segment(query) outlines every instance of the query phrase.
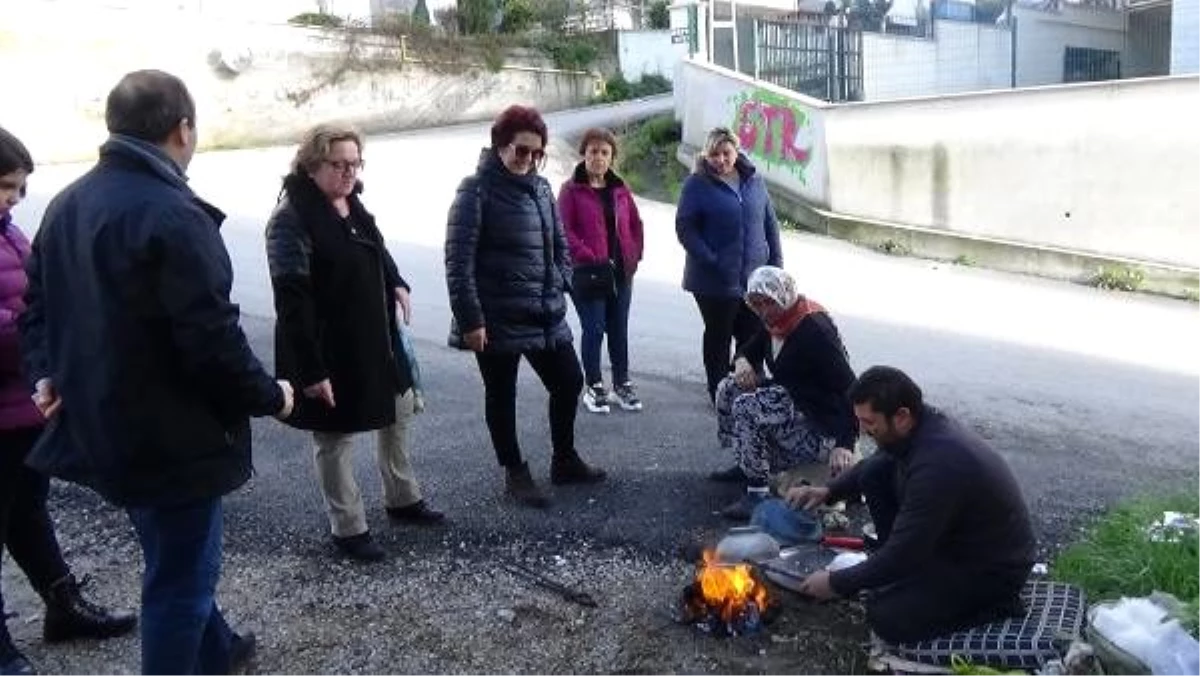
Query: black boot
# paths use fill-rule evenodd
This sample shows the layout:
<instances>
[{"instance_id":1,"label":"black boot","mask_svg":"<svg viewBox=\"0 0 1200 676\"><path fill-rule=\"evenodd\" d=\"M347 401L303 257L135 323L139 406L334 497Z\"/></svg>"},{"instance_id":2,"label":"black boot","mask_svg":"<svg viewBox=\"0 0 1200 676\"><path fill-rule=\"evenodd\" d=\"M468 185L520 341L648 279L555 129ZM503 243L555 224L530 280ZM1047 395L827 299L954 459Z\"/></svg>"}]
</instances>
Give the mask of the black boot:
<instances>
[{"instance_id":1,"label":"black boot","mask_svg":"<svg viewBox=\"0 0 1200 676\"><path fill-rule=\"evenodd\" d=\"M0 675L15 675L23 676L32 675L37 673L29 661L15 646L5 624L6 616L0 610Z\"/></svg>"},{"instance_id":2,"label":"black boot","mask_svg":"<svg viewBox=\"0 0 1200 676\"><path fill-rule=\"evenodd\" d=\"M118 636L129 632L136 626L137 618L133 613L111 611L87 600L80 594L80 586L72 574L54 582L45 594L46 612L43 625L43 637L46 642L53 643L79 638L93 638L100 639Z\"/></svg>"},{"instance_id":3,"label":"black boot","mask_svg":"<svg viewBox=\"0 0 1200 676\"><path fill-rule=\"evenodd\" d=\"M583 461L575 450L555 453L551 463L551 482L556 485L567 484L588 484L603 481L606 477L604 470L590 466Z\"/></svg>"},{"instance_id":4,"label":"black boot","mask_svg":"<svg viewBox=\"0 0 1200 676\"><path fill-rule=\"evenodd\" d=\"M232 637L230 648L230 673L237 674L244 673L249 667L257 652L257 642L256 635L252 632L243 632Z\"/></svg>"},{"instance_id":5,"label":"black boot","mask_svg":"<svg viewBox=\"0 0 1200 676\"><path fill-rule=\"evenodd\" d=\"M522 463L519 465L506 467L506 493L520 504L536 508L546 508L550 503L548 497L538 488L529 471L527 463Z\"/></svg>"}]
</instances>

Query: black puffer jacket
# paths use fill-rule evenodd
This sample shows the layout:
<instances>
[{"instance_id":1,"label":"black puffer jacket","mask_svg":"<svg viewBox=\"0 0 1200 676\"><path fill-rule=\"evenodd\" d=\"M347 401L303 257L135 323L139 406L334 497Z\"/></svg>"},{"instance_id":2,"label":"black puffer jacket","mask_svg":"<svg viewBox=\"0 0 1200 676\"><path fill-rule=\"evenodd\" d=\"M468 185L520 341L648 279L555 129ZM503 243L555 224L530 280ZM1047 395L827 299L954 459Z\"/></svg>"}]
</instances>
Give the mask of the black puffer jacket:
<instances>
[{"instance_id":1,"label":"black puffer jacket","mask_svg":"<svg viewBox=\"0 0 1200 676\"><path fill-rule=\"evenodd\" d=\"M284 179L284 192L266 228L266 244L277 317L275 340L277 374L302 388L330 379L337 408L307 399L286 422L301 429L346 433L379 429L395 422L395 397L412 386L408 363L396 348L395 287L409 288L400 276L373 218L355 194L350 196L350 217L342 218L309 177L293 174Z\"/></svg>"},{"instance_id":2,"label":"black puffer jacket","mask_svg":"<svg viewBox=\"0 0 1200 676\"><path fill-rule=\"evenodd\" d=\"M476 173L462 181L449 213L445 250L445 267L453 321L449 345L464 349L463 334L485 326L488 352L520 352L548 349L571 343L573 338L566 320L566 294L571 274L568 245L550 185L542 176L531 174L520 176L508 172L493 149L483 150Z\"/></svg>"}]
</instances>

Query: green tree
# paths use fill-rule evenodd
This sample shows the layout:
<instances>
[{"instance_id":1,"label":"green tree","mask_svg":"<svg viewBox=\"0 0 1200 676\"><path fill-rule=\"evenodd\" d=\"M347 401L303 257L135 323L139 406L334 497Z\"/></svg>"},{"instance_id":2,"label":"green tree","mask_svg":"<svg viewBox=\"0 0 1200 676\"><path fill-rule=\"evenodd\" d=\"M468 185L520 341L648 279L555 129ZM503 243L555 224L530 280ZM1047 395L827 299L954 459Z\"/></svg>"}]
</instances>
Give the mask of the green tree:
<instances>
[{"instance_id":1,"label":"green tree","mask_svg":"<svg viewBox=\"0 0 1200 676\"><path fill-rule=\"evenodd\" d=\"M670 28L670 20L669 3L665 0L655 0L650 5L648 9L647 22L650 29L662 30Z\"/></svg>"},{"instance_id":2,"label":"green tree","mask_svg":"<svg viewBox=\"0 0 1200 676\"><path fill-rule=\"evenodd\" d=\"M416 4L412 12L412 19L414 24L418 26L431 26L430 14L425 0L417 0Z\"/></svg>"},{"instance_id":3,"label":"green tree","mask_svg":"<svg viewBox=\"0 0 1200 676\"><path fill-rule=\"evenodd\" d=\"M554 33L562 31L564 23L570 12L569 0L534 0L534 8L535 20L544 30Z\"/></svg>"},{"instance_id":4,"label":"green tree","mask_svg":"<svg viewBox=\"0 0 1200 676\"><path fill-rule=\"evenodd\" d=\"M492 0L458 0L457 4L460 27L460 32L467 35L489 33L492 29L496 6Z\"/></svg>"},{"instance_id":5,"label":"green tree","mask_svg":"<svg viewBox=\"0 0 1200 676\"><path fill-rule=\"evenodd\" d=\"M536 17L533 5L529 0L503 0L502 10L503 14L501 26L502 31L508 33L520 33L526 31L534 24Z\"/></svg>"}]
</instances>

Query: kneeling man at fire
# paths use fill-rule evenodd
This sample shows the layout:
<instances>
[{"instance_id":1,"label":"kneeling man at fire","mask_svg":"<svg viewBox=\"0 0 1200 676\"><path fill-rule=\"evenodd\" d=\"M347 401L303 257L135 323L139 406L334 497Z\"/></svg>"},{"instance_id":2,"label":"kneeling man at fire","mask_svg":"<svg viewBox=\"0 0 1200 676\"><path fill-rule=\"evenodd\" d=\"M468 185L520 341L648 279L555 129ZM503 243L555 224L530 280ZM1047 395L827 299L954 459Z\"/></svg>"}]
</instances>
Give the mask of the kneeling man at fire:
<instances>
[{"instance_id":1,"label":"kneeling man at fire","mask_svg":"<svg viewBox=\"0 0 1200 676\"><path fill-rule=\"evenodd\" d=\"M921 641L1022 612L1019 596L1033 562L1035 544L1028 511L1016 479L1004 459L979 436L922 401L922 390L904 373L892 367L878 366L866 370L852 385L849 395L862 430L875 440L880 451L836 478L828 487L804 486L792 488L784 496L793 507L808 509L862 495L875 525L879 546L865 562L840 570L815 572L804 581L802 591L820 600L854 596L865 589L868 624L881 639L893 643Z\"/></svg>"}]
</instances>

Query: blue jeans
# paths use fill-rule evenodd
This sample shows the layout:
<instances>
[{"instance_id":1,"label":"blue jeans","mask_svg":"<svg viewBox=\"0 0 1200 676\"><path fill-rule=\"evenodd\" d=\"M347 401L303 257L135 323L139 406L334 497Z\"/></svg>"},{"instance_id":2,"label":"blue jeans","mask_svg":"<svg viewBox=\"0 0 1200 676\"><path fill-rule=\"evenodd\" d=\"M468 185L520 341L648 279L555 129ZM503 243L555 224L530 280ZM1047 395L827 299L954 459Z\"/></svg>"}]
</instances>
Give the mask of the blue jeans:
<instances>
[{"instance_id":1,"label":"blue jeans","mask_svg":"<svg viewBox=\"0 0 1200 676\"><path fill-rule=\"evenodd\" d=\"M608 337L608 351L614 385L623 383L629 380L628 365L628 320L632 291L632 280L619 286L617 295L598 299L582 299L577 296L572 297L580 322L582 331L581 344L581 358L587 386L601 381L600 351L606 332Z\"/></svg>"},{"instance_id":2,"label":"blue jeans","mask_svg":"<svg viewBox=\"0 0 1200 676\"><path fill-rule=\"evenodd\" d=\"M131 508L127 510L142 547L145 567L142 589L141 630L142 669L144 674L224 674L230 672L230 647L234 636L214 600L220 574L223 524L221 498L216 498L170 507Z\"/></svg>"}]
</instances>

